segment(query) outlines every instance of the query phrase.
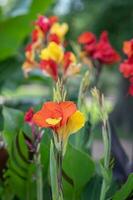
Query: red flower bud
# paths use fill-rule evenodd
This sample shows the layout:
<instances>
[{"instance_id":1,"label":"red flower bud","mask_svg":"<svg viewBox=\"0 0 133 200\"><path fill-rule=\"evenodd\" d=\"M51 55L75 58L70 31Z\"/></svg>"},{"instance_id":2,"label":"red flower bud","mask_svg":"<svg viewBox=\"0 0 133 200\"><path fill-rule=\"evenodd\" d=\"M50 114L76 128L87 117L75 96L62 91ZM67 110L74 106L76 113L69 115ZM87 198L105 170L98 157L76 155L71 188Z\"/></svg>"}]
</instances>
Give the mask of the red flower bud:
<instances>
[{"instance_id":1,"label":"red flower bud","mask_svg":"<svg viewBox=\"0 0 133 200\"><path fill-rule=\"evenodd\" d=\"M26 113L24 117L25 122L30 123L32 122L32 117L33 119L34 112L33 108L30 108Z\"/></svg>"}]
</instances>

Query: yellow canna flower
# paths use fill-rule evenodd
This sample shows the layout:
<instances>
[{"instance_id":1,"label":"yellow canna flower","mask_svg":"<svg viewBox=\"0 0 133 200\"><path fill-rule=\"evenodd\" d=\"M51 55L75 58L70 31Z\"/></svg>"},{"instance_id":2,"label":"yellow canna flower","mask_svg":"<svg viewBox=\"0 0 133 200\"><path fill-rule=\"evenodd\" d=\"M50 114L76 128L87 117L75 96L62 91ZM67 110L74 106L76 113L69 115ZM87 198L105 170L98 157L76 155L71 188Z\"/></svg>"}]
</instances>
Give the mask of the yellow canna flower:
<instances>
[{"instance_id":1,"label":"yellow canna flower","mask_svg":"<svg viewBox=\"0 0 133 200\"><path fill-rule=\"evenodd\" d=\"M62 41L64 37L68 30L68 26L67 23L60 24L58 23L54 23L52 27L51 28L50 33L52 34L56 34Z\"/></svg>"},{"instance_id":2,"label":"yellow canna flower","mask_svg":"<svg viewBox=\"0 0 133 200\"><path fill-rule=\"evenodd\" d=\"M58 63L60 63L62 61L63 57L63 48L59 45L54 42L50 42L47 48L46 48L41 51L40 58L43 60L47 60L51 59Z\"/></svg>"}]
</instances>

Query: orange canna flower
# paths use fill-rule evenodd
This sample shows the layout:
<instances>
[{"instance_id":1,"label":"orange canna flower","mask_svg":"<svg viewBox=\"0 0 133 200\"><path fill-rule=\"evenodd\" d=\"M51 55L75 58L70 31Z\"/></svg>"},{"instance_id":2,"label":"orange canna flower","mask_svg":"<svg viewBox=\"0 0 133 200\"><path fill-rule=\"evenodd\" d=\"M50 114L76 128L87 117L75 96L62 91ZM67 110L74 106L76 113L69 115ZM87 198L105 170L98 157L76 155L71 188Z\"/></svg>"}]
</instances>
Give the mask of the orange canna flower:
<instances>
[{"instance_id":1,"label":"orange canna flower","mask_svg":"<svg viewBox=\"0 0 133 200\"><path fill-rule=\"evenodd\" d=\"M60 103L54 102L50 102L44 103L44 104L41 109L41 110L34 114L33 118L33 122L38 126L42 127L43 128L51 128L58 136L61 140L65 140L70 134L74 133L80 129L84 125L85 121L84 115L79 111L78 111L76 106L73 102L69 101L64 101L66 102L58 102Z\"/></svg>"}]
</instances>

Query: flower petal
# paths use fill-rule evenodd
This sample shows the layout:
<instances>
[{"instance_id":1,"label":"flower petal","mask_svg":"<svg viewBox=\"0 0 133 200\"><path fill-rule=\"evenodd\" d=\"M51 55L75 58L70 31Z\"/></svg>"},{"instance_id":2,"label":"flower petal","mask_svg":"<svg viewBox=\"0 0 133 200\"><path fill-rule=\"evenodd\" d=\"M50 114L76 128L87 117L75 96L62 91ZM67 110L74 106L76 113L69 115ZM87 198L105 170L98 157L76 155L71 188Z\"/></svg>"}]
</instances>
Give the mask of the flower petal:
<instances>
[{"instance_id":1,"label":"flower petal","mask_svg":"<svg viewBox=\"0 0 133 200\"><path fill-rule=\"evenodd\" d=\"M42 127L47 127L45 128L50 127L50 125L46 123L45 119L46 121L46 117L43 111L41 110L42 111L38 111L38 112L34 114L33 119L33 121L37 126Z\"/></svg>"},{"instance_id":2,"label":"flower petal","mask_svg":"<svg viewBox=\"0 0 133 200\"><path fill-rule=\"evenodd\" d=\"M49 125L55 126L56 125L60 123L58 122L60 122L62 118L61 117L59 118L47 118L46 121Z\"/></svg>"},{"instance_id":3,"label":"flower petal","mask_svg":"<svg viewBox=\"0 0 133 200\"><path fill-rule=\"evenodd\" d=\"M62 119L61 126L62 124L62 126L66 124L69 117L75 112L76 112L77 108L76 109L76 104L70 101L65 101L67 102L62 102L59 104L61 108L62 112L62 116L63 114Z\"/></svg>"},{"instance_id":4,"label":"flower petal","mask_svg":"<svg viewBox=\"0 0 133 200\"><path fill-rule=\"evenodd\" d=\"M50 118L55 119L63 118L62 117L62 112L58 103L52 102L46 102L48 103L44 103L42 109L36 113L34 114L33 119L34 123L39 126L42 127L51 127L51 124L48 124L46 120Z\"/></svg>"},{"instance_id":5,"label":"flower petal","mask_svg":"<svg viewBox=\"0 0 133 200\"><path fill-rule=\"evenodd\" d=\"M85 122L85 118L84 114L79 111L76 111L69 119L67 125L67 133L68 135L76 132L83 127Z\"/></svg>"}]
</instances>

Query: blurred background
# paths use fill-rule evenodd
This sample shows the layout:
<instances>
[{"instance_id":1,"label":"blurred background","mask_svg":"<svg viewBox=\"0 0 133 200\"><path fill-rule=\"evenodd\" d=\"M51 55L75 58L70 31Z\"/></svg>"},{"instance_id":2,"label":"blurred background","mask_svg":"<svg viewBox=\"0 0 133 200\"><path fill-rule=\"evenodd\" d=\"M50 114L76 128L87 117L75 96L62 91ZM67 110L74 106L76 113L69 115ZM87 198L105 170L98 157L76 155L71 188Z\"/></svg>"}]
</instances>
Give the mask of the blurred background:
<instances>
[{"instance_id":1,"label":"blurred background","mask_svg":"<svg viewBox=\"0 0 133 200\"><path fill-rule=\"evenodd\" d=\"M24 1L16 0L0 0L0 102L0 111L3 105L21 109L25 111L28 107L41 101L45 96L49 96L52 92L48 89L52 81L48 78L44 77L41 73L37 72L33 73L28 79L25 79L21 68L24 58L24 49L29 39L30 33L33 28L32 22L36 19L38 14L53 15L58 15L63 23L64 21L69 24L70 28L69 32L67 36L68 41L72 41L76 42L79 34L85 31L91 31L99 37L100 33L104 30L109 31L109 38L112 44L118 51L124 59L124 56L122 50L123 41L133 38L133 0L127 0L126 1L120 0L79 0L22 0ZM132 158L133 118L133 97L127 96L128 84L129 84L122 76L119 71L119 65L108 67L104 68L99 81L99 86L111 104L112 112L110 113L110 117L117 131L117 136L123 139L122 143L128 155ZM94 148L95 154L99 151L100 146L96 143ZM0 119L0 129L2 130L3 119L1 114Z\"/></svg>"}]
</instances>

